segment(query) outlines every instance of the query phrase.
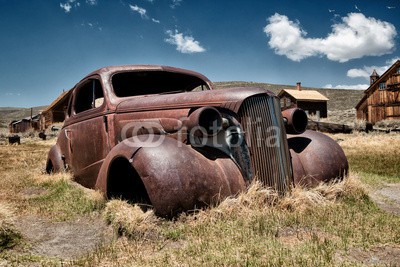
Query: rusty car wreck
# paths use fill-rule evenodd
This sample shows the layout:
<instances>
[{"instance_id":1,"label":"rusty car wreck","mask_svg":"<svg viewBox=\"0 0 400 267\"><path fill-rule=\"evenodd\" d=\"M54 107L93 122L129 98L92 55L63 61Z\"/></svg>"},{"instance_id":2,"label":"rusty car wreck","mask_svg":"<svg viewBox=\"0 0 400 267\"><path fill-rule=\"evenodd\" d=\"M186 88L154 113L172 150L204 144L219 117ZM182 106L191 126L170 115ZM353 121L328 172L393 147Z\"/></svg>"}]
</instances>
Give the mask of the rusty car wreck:
<instances>
[{"instance_id":1,"label":"rusty car wreck","mask_svg":"<svg viewBox=\"0 0 400 267\"><path fill-rule=\"evenodd\" d=\"M218 200L245 190L253 179L257 179L283 193L297 184L310 185L343 177L348 169L347 159L339 145L332 139L318 132L306 131L307 117L304 111L297 109L281 110L279 99L272 92L258 88L233 88L214 91L214 85L204 76L195 72L171 67L150 65L128 65L102 68L89 74L73 88L66 113L66 118L56 143L49 152L46 169L49 173L69 169L73 172L74 180L86 187L101 190L107 198L122 198L132 202L152 206L158 215L168 217L181 212L203 207Z\"/></svg>"}]
</instances>

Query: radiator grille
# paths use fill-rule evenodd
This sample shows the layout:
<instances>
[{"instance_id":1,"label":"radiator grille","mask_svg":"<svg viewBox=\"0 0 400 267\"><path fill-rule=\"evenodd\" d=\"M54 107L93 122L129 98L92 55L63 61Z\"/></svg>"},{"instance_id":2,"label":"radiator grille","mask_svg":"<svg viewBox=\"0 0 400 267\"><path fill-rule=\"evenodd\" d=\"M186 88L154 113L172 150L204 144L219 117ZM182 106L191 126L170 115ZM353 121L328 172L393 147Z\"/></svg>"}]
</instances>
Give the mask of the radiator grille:
<instances>
[{"instance_id":1,"label":"radiator grille","mask_svg":"<svg viewBox=\"0 0 400 267\"><path fill-rule=\"evenodd\" d=\"M239 110L239 118L245 133L246 141L249 147L251 158L251 162L255 176L267 186L272 187L281 192L286 192L288 188L293 182L292 170L287 142L287 139L280 108L279 100L275 97L263 95L264 96L256 96L246 99Z\"/></svg>"}]
</instances>

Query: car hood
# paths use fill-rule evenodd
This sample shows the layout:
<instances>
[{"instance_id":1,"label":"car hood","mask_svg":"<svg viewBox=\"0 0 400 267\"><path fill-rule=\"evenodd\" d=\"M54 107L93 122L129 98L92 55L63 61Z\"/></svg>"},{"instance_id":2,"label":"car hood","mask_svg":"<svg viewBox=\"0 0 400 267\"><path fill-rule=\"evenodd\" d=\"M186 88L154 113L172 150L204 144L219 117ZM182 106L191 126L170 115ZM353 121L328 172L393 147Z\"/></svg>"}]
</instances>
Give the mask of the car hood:
<instances>
[{"instance_id":1,"label":"car hood","mask_svg":"<svg viewBox=\"0 0 400 267\"><path fill-rule=\"evenodd\" d=\"M234 112L238 112L241 104L248 97L261 94L266 94L272 96L276 96L271 92L262 88L242 87L234 88L216 90L212 90L197 92L188 92L168 94L138 96L126 98L117 105L116 112L120 113L138 111L148 111L196 107L209 106L226 108Z\"/></svg>"}]
</instances>

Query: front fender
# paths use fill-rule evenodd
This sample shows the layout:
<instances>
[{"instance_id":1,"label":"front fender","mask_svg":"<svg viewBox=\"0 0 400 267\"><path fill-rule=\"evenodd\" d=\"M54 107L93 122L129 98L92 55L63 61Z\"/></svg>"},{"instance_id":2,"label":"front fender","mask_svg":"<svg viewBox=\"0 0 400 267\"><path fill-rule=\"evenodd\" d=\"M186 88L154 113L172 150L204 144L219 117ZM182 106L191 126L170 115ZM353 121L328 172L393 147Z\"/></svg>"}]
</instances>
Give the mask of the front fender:
<instances>
[{"instance_id":1,"label":"front fender","mask_svg":"<svg viewBox=\"0 0 400 267\"><path fill-rule=\"evenodd\" d=\"M65 169L64 163L60 147L56 144L57 145L52 146L48 154L48 157L46 163L46 171L47 173L56 172L54 173L59 172Z\"/></svg>"},{"instance_id":2,"label":"front fender","mask_svg":"<svg viewBox=\"0 0 400 267\"><path fill-rule=\"evenodd\" d=\"M144 185L150 200L157 214L163 216L169 216L181 211L186 211L205 206L216 202L227 197L238 193L246 188L245 181L240 170L234 162L229 158L215 158L207 157L191 147L171 138L160 136L165 139L156 146L139 146L130 138L125 140L114 148L107 157L100 171L99 177L96 187L107 194L108 167L113 160L118 157L123 157L129 160L132 166L139 175Z\"/></svg>"},{"instance_id":3,"label":"front fender","mask_svg":"<svg viewBox=\"0 0 400 267\"><path fill-rule=\"evenodd\" d=\"M293 172L295 184L305 186L314 186L322 182L327 182L337 180L341 180L348 172L348 162L343 150L333 139L324 134L318 132L307 130L303 134L295 135L288 135L288 141L290 152L292 159Z\"/></svg>"}]
</instances>

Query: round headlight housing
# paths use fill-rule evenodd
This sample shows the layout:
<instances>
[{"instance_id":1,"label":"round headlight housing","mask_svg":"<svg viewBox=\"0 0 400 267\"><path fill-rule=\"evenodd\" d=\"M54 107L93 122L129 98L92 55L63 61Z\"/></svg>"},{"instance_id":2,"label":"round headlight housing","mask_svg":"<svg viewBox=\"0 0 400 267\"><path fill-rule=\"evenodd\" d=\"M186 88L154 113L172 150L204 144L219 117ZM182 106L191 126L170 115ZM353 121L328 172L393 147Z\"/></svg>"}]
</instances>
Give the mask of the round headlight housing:
<instances>
[{"instance_id":1,"label":"round headlight housing","mask_svg":"<svg viewBox=\"0 0 400 267\"><path fill-rule=\"evenodd\" d=\"M189 117L186 124L189 133L199 137L210 136L215 136L221 131L223 122L222 116L218 110L212 107L203 107L194 111Z\"/></svg>"}]
</instances>

